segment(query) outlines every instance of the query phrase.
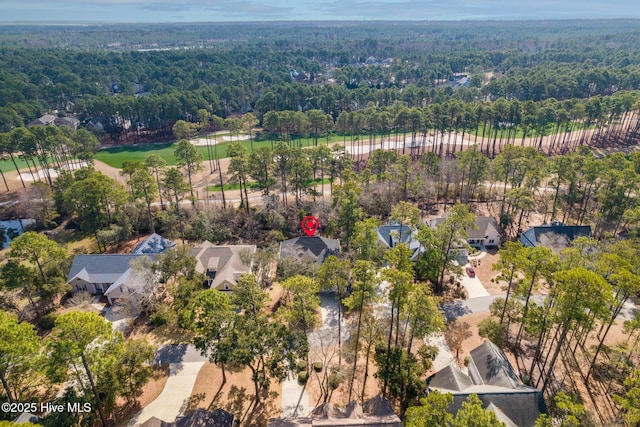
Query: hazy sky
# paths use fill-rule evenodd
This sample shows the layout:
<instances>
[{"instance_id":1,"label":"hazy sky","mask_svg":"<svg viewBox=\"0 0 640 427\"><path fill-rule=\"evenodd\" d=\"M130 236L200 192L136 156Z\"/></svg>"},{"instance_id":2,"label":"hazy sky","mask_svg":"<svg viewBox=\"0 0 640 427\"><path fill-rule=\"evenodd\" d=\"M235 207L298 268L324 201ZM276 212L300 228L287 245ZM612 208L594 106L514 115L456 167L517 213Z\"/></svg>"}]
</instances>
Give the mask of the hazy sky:
<instances>
[{"instance_id":1,"label":"hazy sky","mask_svg":"<svg viewBox=\"0 0 640 427\"><path fill-rule=\"evenodd\" d=\"M0 0L0 22L23 22L27 21L58 22L196 22L229 21L314 20L440 20L503 19L628 18L640 18L640 9L635 1L627 0L440 0L237 0L182 0L178 1L152 0Z\"/></svg>"}]
</instances>

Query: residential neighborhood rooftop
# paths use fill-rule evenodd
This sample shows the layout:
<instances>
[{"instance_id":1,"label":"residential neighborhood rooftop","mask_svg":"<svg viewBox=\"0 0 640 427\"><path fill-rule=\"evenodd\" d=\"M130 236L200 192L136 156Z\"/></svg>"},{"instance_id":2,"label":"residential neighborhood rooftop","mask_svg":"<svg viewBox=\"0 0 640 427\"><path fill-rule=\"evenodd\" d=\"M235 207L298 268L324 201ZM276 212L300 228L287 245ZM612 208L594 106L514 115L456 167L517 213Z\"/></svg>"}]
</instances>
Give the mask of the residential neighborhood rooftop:
<instances>
[{"instance_id":1,"label":"residential neighborhood rooftop","mask_svg":"<svg viewBox=\"0 0 640 427\"><path fill-rule=\"evenodd\" d=\"M566 247L574 240L580 237L591 237L591 226L575 226L566 225L561 222L553 222L549 224L543 224L531 227L521 234L521 243L526 247L543 246L558 251Z\"/></svg>"},{"instance_id":2,"label":"residential neighborhood rooftop","mask_svg":"<svg viewBox=\"0 0 640 427\"><path fill-rule=\"evenodd\" d=\"M206 241L199 246L192 248L192 253L197 262L196 267L197 272L207 275L209 282L209 287L221 290L231 290L236 284L239 277L251 271L251 265L246 263L245 256L250 257L257 249L256 245L230 245L224 246L214 245L210 242Z\"/></svg>"},{"instance_id":3,"label":"residential neighborhood rooftop","mask_svg":"<svg viewBox=\"0 0 640 427\"><path fill-rule=\"evenodd\" d=\"M284 258L291 257L300 260L308 260L317 264L321 264L325 258L331 255L337 255L340 251L340 242L336 239L332 239L316 236L302 236L290 239L281 242L280 247L279 258Z\"/></svg>"},{"instance_id":4,"label":"residential neighborhood rooftop","mask_svg":"<svg viewBox=\"0 0 640 427\"><path fill-rule=\"evenodd\" d=\"M453 403L449 406L448 411L455 415L462 406L463 402L472 394L476 394L482 402L485 408L494 411L499 418L509 426L513 425L525 427L533 427L540 414L547 412L542 393L535 388L523 384L513 367L502 350L490 341L486 341L471 351L469 360L468 375L456 366L452 365L443 368L427 379L427 387L429 391L437 390L443 393L451 393L454 397Z\"/></svg>"}]
</instances>

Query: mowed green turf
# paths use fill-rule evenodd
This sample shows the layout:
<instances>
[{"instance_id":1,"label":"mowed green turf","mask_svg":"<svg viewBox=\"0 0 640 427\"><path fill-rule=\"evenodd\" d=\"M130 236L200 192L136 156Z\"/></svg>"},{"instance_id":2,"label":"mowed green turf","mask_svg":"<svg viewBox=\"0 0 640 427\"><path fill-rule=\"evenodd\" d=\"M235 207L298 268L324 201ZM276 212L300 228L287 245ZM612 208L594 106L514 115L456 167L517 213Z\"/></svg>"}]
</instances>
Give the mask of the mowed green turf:
<instances>
[{"instance_id":1,"label":"mowed green turf","mask_svg":"<svg viewBox=\"0 0 640 427\"><path fill-rule=\"evenodd\" d=\"M174 154L177 142L170 143L154 143L131 146L120 146L102 150L96 153L95 158L115 168L121 168L124 161L138 161L143 162L149 154L157 154L165 160L169 166L179 164ZM230 142L223 142L216 145L210 144L211 159L215 159L216 152L219 158L223 158L227 157L227 148ZM311 146L315 143L313 138L304 138L291 141L291 146L300 146L302 147ZM268 139L253 140L253 149L263 146L274 146L279 142ZM8 159L0 160L0 168L3 172L7 172L15 170L13 163ZM206 145L202 146L196 146L204 161L209 159ZM26 162L17 156L15 159L19 169L27 169ZM343 142L343 136L330 136L329 143ZM239 141L250 152L251 150L251 140ZM326 144L327 138L318 138L318 144Z\"/></svg>"},{"instance_id":2,"label":"mowed green turf","mask_svg":"<svg viewBox=\"0 0 640 427\"><path fill-rule=\"evenodd\" d=\"M179 164L174 154L177 142L169 143L155 143L132 146L120 146L102 150L95 154L95 158L115 168L122 168L122 162L127 160L144 162L145 158L152 153L157 154L165 160L169 166ZM227 147L230 142L221 142L215 147L211 143L211 158L214 159L217 153L218 158L227 158ZM342 143L349 136L331 135L327 142L327 137L318 138L318 144L335 143ZM315 143L313 138L304 138L291 140L289 145L304 147L311 146ZM277 140L263 139L253 139L253 149L263 146L275 146L278 142ZM13 163L8 159L0 160L0 170L7 172L15 170ZM207 150L207 146L197 146L204 161L210 159ZM15 157L19 169L27 169L25 160ZM247 151L251 151L251 140L240 141ZM493 132L490 126L486 127L485 134L488 138ZM534 137L538 136L534 130L530 128L527 137ZM506 137L506 129L500 129L498 138ZM520 138L523 130L518 126L515 138ZM212 135L211 138L220 138L225 135ZM368 134L364 133L360 138L369 138ZM573 129L582 129L579 125ZM400 133L398 137L403 137Z\"/></svg>"},{"instance_id":3,"label":"mowed green turf","mask_svg":"<svg viewBox=\"0 0 640 427\"><path fill-rule=\"evenodd\" d=\"M4 173L16 170L14 165L12 161L10 159L7 159L0 161L0 169ZM20 170L24 169L28 169L25 160L21 158L15 156L15 160L16 164ZM33 166L31 163L31 167L33 168ZM36 163L39 165L39 162Z\"/></svg>"},{"instance_id":4,"label":"mowed green turf","mask_svg":"<svg viewBox=\"0 0 640 427\"><path fill-rule=\"evenodd\" d=\"M132 146L125 146L115 147L99 151L95 155L95 159L103 162L110 166L117 168L121 168L124 161L138 161L143 162L151 154L156 154L163 158L169 165L178 164L174 154L176 143L154 143L148 144Z\"/></svg>"},{"instance_id":5,"label":"mowed green turf","mask_svg":"<svg viewBox=\"0 0 640 427\"><path fill-rule=\"evenodd\" d=\"M95 156L96 159L116 168L121 168L123 161L137 161L144 162L145 158L151 154L156 154L163 158L169 166L179 164L174 154L177 142L169 143L156 143L132 146L125 146L115 147L99 151ZM217 152L218 159L227 157L227 148L230 142L223 142L214 147L214 143L210 145L211 158L214 159ZM314 144L314 138L303 138L303 139L291 141L291 145L306 147ZM263 146L270 146L277 144L277 141L267 140L263 139L259 140L253 140L253 149ZM209 156L206 145L196 147L204 160L208 160ZM252 144L250 140L239 141L250 153ZM341 142L344 138L340 136L332 136L328 142ZM318 144L325 144L327 140L326 138L318 138Z\"/></svg>"}]
</instances>

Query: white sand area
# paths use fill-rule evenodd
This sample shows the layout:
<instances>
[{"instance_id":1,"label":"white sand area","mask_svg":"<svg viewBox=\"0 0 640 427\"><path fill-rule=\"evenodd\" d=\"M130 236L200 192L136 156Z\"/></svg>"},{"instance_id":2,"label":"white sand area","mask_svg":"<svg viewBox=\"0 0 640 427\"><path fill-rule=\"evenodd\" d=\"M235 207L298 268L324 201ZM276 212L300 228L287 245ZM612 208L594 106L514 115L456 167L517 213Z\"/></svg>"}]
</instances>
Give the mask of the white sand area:
<instances>
[{"instance_id":1,"label":"white sand area","mask_svg":"<svg viewBox=\"0 0 640 427\"><path fill-rule=\"evenodd\" d=\"M221 138L225 141L238 141L249 140L250 138L251 137L247 134L243 134L245 135L224 136Z\"/></svg>"},{"instance_id":2,"label":"white sand area","mask_svg":"<svg viewBox=\"0 0 640 427\"><path fill-rule=\"evenodd\" d=\"M36 172L30 173L23 173L15 179L19 180L22 176L22 180L26 182L32 182L38 180L46 180L48 176L55 178L59 176L58 170L56 169L50 168L45 171L44 169L40 169ZM72 170L76 170L89 165L88 162L73 162L75 163L70 163L67 167L63 167L63 169L71 171Z\"/></svg>"},{"instance_id":3,"label":"white sand area","mask_svg":"<svg viewBox=\"0 0 640 427\"><path fill-rule=\"evenodd\" d=\"M210 138L209 139L205 138L200 138L196 139L191 139L190 141L193 145L198 146L200 146L215 145L219 143L216 139Z\"/></svg>"}]
</instances>

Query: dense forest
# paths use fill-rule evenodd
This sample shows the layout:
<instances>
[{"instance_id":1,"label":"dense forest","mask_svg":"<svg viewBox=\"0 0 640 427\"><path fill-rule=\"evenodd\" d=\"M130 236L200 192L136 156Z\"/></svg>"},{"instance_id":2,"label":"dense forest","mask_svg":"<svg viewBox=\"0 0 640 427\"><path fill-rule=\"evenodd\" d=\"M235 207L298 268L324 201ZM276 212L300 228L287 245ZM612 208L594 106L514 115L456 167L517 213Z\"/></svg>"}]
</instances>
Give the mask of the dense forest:
<instances>
[{"instance_id":1,"label":"dense forest","mask_svg":"<svg viewBox=\"0 0 640 427\"><path fill-rule=\"evenodd\" d=\"M553 21L549 22L456 24L448 23L394 23L289 24L286 31L269 24L239 24L231 30L229 24L170 26L165 35L173 44L161 43L156 26L112 27L3 27L0 39L0 106L0 130L5 132L28 123L50 110L77 115L85 125L98 119L112 140L142 138L153 140L170 138L172 125L179 119L196 122L200 108L222 117L253 111L260 120L269 111L320 109L337 121L340 113L358 111L372 105L378 108L389 108L398 102L409 108L448 109L451 102L460 102L475 110L480 103L490 110L497 99L523 103L514 107L526 125L539 119L559 123L598 114L583 107L592 98L607 97L615 93L637 90L640 84L640 55L637 48L640 35L632 21ZM493 115L494 123L519 123L520 117L511 117L499 110ZM603 115L618 115L631 110L633 103L604 109ZM392 127L404 126L392 120ZM460 76L469 78L459 85Z\"/></svg>"}]
</instances>

